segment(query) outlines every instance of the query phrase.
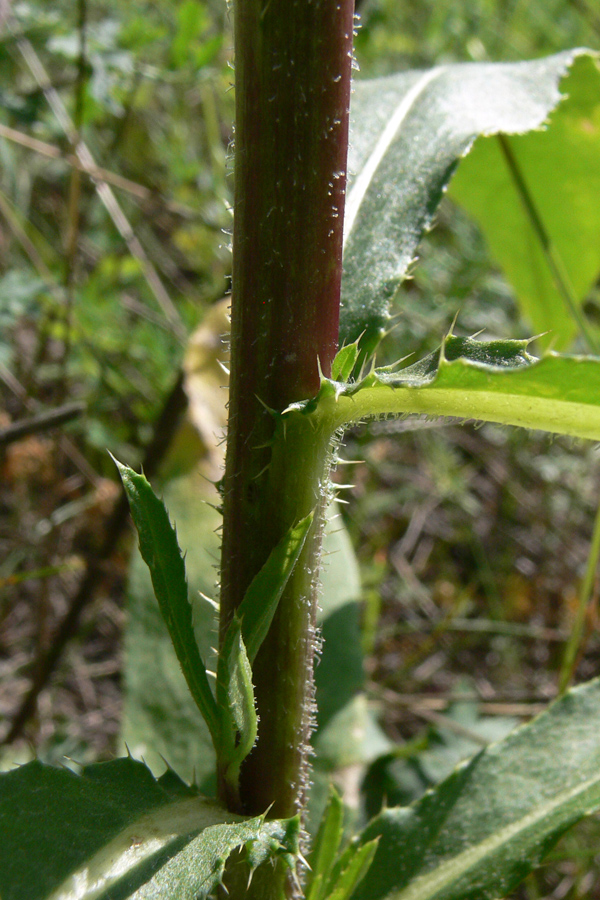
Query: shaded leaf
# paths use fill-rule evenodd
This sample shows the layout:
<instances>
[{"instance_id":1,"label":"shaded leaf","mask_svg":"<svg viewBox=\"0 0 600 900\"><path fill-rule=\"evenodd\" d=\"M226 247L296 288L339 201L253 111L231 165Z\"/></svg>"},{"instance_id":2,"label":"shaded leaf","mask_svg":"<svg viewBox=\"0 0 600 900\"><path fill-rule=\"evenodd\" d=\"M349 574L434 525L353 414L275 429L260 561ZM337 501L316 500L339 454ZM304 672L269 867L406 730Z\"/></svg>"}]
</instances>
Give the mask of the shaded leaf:
<instances>
[{"instance_id":1,"label":"shaded leaf","mask_svg":"<svg viewBox=\"0 0 600 900\"><path fill-rule=\"evenodd\" d=\"M190 693L154 595L148 568L135 549L130 567L127 603L128 624L124 637L124 704L122 722L122 741L136 757L143 757L153 772L158 774L164 770L164 758L186 779L196 779L204 792L214 791L215 752L209 731ZM194 632L202 657L209 668L216 669L216 661L210 647L216 643L216 614L214 609L200 594L214 596L216 574L214 566L218 558L219 540L215 530L222 520L216 510L205 501L217 502L218 496L210 484L196 471L167 483L164 489L165 504L177 522L179 543L185 552L188 581L188 599L191 605Z\"/></svg>"},{"instance_id":2,"label":"shaded leaf","mask_svg":"<svg viewBox=\"0 0 600 900\"><path fill-rule=\"evenodd\" d=\"M482 745L505 737L519 723L516 718L505 716L483 716L479 714L479 702L470 700L452 703L444 714L444 722L429 726L426 732L412 742L394 746L389 752L375 760L362 784L362 792L369 817L377 814L383 806L406 805L418 799L430 788L450 775L458 763L468 759L480 751ZM473 688L468 678L457 683L457 692L472 693Z\"/></svg>"},{"instance_id":3,"label":"shaded leaf","mask_svg":"<svg viewBox=\"0 0 600 900\"><path fill-rule=\"evenodd\" d=\"M35 761L0 776L0 895L5 900L35 900L46 897L85 862L89 869L89 880L109 879L114 863L123 850L130 848L132 833L140 839L131 854L133 863L142 860L148 852L144 836L151 833L156 820L149 815L168 807L182 816L189 811L191 798L198 817L197 829L223 819L223 811L213 803L198 799L196 791L188 787L170 771L157 781L143 763L126 758L85 767L79 776L69 770L47 766Z\"/></svg>"},{"instance_id":4,"label":"shaded leaf","mask_svg":"<svg viewBox=\"0 0 600 900\"><path fill-rule=\"evenodd\" d=\"M0 775L0 894L4 900L111 900L130 898L168 897L195 900L205 898L219 883L227 857L237 848L245 846L251 869L272 857L282 856L291 866L298 850L299 823L297 819L265 821L262 817L248 819L228 813L219 803L203 797L182 782L171 769L157 781L143 763L126 758L86 767L80 774L34 762Z\"/></svg>"}]
</instances>

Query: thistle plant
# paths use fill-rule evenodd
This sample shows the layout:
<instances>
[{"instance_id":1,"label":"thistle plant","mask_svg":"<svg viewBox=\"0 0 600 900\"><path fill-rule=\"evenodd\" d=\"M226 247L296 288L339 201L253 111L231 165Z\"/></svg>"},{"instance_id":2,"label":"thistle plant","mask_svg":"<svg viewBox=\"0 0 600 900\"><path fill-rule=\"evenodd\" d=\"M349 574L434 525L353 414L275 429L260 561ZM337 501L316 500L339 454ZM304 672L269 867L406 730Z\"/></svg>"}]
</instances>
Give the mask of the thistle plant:
<instances>
[{"instance_id":1,"label":"thistle plant","mask_svg":"<svg viewBox=\"0 0 600 900\"><path fill-rule=\"evenodd\" d=\"M315 717L314 669L323 527L334 491L329 476L345 429L372 416L446 416L540 429L597 441L600 437L600 359L533 352L532 341L459 337L457 326L441 338L438 350L423 359L378 368L374 355L390 323L390 306L457 166L479 136L516 135L539 130L563 98L558 87L569 72L574 94L582 88L592 106L572 112L598 122L599 104L589 99L600 79L595 61L579 50L530 63L441 66L427 72L410 72L352 85L353 0L237 0L234 4L236 81L235 184L229 409L226 468L220 485L223 518L216 673L209 673L196 640L182 554L169 515L144 477L119 464L144 558L185 679L215 748L216 796L204 796L169 769L159 779L132 757L86 768L78 775L34 763L0 777L0 816L7 839L0 853L0 894L9 899L206 897L227 890L231 898L334 900L463 900L508 894L569 826L600 806L599 682L572 691L533 722L473 758L410 807L386 809L347 839L341 797L332 789L316 836L306 834L306 812L310 797L311 737ZM23 870L26 849L42 831L44 871L33 881ZM68 845L68 821L49 828L47 810L59 805L87 824ZM504 137L504 144L518 158L518 139ZM497 172L488 161L490 185ZM465 178L458 189L469 199Z\"/></svg>"}]
</instances>

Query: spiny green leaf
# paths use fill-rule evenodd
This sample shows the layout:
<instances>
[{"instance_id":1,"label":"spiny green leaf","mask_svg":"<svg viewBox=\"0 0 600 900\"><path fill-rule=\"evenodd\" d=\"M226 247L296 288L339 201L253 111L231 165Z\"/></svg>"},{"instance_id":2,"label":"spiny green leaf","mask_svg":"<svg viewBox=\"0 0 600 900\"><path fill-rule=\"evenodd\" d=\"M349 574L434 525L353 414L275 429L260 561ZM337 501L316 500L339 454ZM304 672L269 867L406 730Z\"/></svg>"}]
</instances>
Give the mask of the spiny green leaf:
<instances>
[{"instance_id":1,"label":"spiny green leaf","mask_svg":"<svg viewBox=\"0 0 600 900\"><path fill-rule=\"evenodd\" d=\"M298 815L290 819L270 821L262 819L262 828L256 837L245 842L246 860L252 874L258 866L275 857L283 860L286 865L290 870L294 870L298 861L300 838L300 816Z\"/></svg>"},{"instance_id":2,"label":"spiny green leaf","mask_svg":"<svg viewBox=\"0 0 600 900\"><path fill-rule=\"evenodd\" d=\"M214 742L218 741L218 714L215 701L193 631L191 606L189 602L184 562L178 544L176 534L163 503L156 497L146 478L115 460L119 470L139 537L141 555L149 568L156 597L170 634L178 659L192 695L207 724Z\"/></svg>"},{"instance_id":3,"label":"spiny green leaf","mask_svg":"<svg viewBox=\"0 0 600 900\"><path fill-rule=\"evenodd\" d=\"M327 805L316 836L309 858L310 869L305 886L306 900L322 900L322 889L330 875L340 844L343 834L343 818L344 812L342 799L334 786L330 785Z\"/></svg>"},{"instance_id":4,"label":"spiny green leaf","mask_svg":"<svg viewBox=\"0 0 600 900\"><path fill-rule=\"evenodd\" d=\"M283 858L289 866L294 864L298 853L299 818L265 821L264 817L248 819L228 812L218 802L203 797L184 783L170 770L156 780L143 763L126 758L86 767L80 774L34 762L0 775L0 895L3 900L108 900L112 898L203 900L218 886L228 857L236 848L245 847L250 870L272 858Z\"/></svg>"},{"instance_id":5,"label":"spiny green leaf","mask_svg":"<svg viewBox=\"0 0 600 900\"><path fill-rule=\"evenodd\" d=\"M357 340L352 343L343 346L337 353L333 361L331 376L332 380L346 382L351 376L359 356L359 341Z\"/></svg>"},{"instance_id":6,"label":"spiny green leaf","mask_svg":"<svg viewBox=\"0 0 600 900\"><path fill-rule=\"evenodd\" d=\"M187 780L194 780L210 794L215 772L215 751L211 735L188 688L165 623L155 598L149 570L136 547L131 558L127 590L127 627L124 637L122 683L123 690L122 745L129 747L136 758L143 758L152 771L162 773L165 758ZM168 481L163 487L163 501L177 527L178 542L184 555L194 631L200 654L208 670L216 671L216 658L210 646L215 643L216 620L215 610L201 597L213 593L215 580L214 560L219 551L219 538L215 531L222 517L204 501L215 499L210 484L195 469L183 477Z\"/></svg>"},{"instance_id":7,"label":"spiny green leaf","mask_svg":"<svg viewBox=\"0 0 600 900\"><path fill-rule=\"evenodd\" d=\"M344 263L340 333L344 342L355 340L363 332L362 347L373 349L387 325L389 305L414 258L421 237L431 225L438 205L456 167L477 136L501 133L517 134L539 128L560 101L559 82L580 51L576 50L525 63L477 63L439 66L427 72L411 72L355 83L352 104L348 187L345 218Z\"/></svg>"},{"instance_id":8,"label":"spiny green leaf","mask_svg":"<svg viewBox=\"0 0 600 900\"><path fill-rule=\"evenodd\" d=\"M235 616L228 628L219 656L217 667L217 699L219 719L219 756L224 776L235 796L238 789L239 770L242 762L254 745L257 733L257 719L254 702L251 665L267 633L280 598L301 552L314 516L313 512L293 526L273 550L262 568L252 581Z\"/></svg>"},{"instance_id":9,"label":"spiny green leaf","mask_svg":"<svg viewBox=\"0 0 600 900\"><path fill-rule=\"evenodd\" d=\"M248 657L252 664L268 631L281 596L301 552L314 517L313 512L293 526L271 552L266 562L250 584L237 612L242 625L242 633Z\"/></svg>"},{"instance_id":10,"label":"spiny green leaf","mask_svg":"<svg viewBox=\"0 0 600 900\"><path fill-rule=\"evenodd\" d=\"M227 630L219 655L217 667L217 699L220 727L219 751L221 764L224 765L226 778L236 792L240 765L253 747L257 736L257 717L255 707L251 668L242 636L240 619L235 615Z\"/></svg>"},{"instance_id":11,"label":"spiny green leaf","mask_svg":"<svg viewBox=\"0 0 600 900\"><path fill-rule=\"evenodd\" d=\"M171 839L171 830L176 819L186 832L223 820L228 814L213 801L206 801L169 771L157 781L144 764L128 757L83 768L82 775L34 762L0 775L0 896L5 900L43 900L62 884L65 891L76 881L76 873L85 868L88 883L107 886L117 878L118 862L124 853L129 853L131 865L136 865Z\"/></svg>"},{"instance_id":12,"label":"spiny green leaf","mask_svg":"<svg viewBox=\"0 0 600 900\"><path fill-rule=\"evenodd\" d=\"M369 416L419 414L456 417L532 428L594 440L600 440L600 358L587 356L561 356L550 352L539 360L527 352L527 341L480 341L448 335L439 351L400 371L374 370L359 383L343 386L332 382L324 382L316 399L305 404L302 411L326 423L332 431Z\"/></svg>"},{"instance_id":13,"label":"spiny green leaf","mask_svg":"<svg viewBox=\"0 0 600 900\"><path fill-rule=\"evenodd\" d=\"M600 808L600 743L597 736L600 717L600 680L595 680L567 694L531 723L512 732L508 737L488 747L409 807L386 809L369 824L360 838L364 843L379 837L379 845L372 865L353 895L353 900L495 900L508 894L542 858L563 833L578 820Z\"/></svg>"},{"instance_id":14,"label":"spiny green leaf","mask_svg":"<svg viewBox=\"0 0 600 900\"><path fill-rule=\"evenodd\" d=\"M238 848L246 847L250 859L251 870L270 859L282 858L289 864L295 861L298 852L299 828L299 819L265 821L263 817L242 820L240 816L240 821L234 824L219 824L207 828L164 865L153 877L130 896L132 900L206 900L221 883L228 858Z\"/></svg>"},{"instance_id":15,"label":"spiny green leaf","mask_svg":"<svg viewBox=\"0 0 600 900\"><path fill-rule=\"evenodd\" d=\"M215 754L211 738L188 689L153 593L149 571L137 552L130 571L129 598L129 624L125 659L126 715L123 739L137 757L142 756L154 772L161 772L164 757L187 779L195 777L206 793L210 793L214 782ZM318 710L318 730L315 736L315 766L319 766L319 737L335 715L347 704L352 708L352 715L343 715L330 738L323 769L313 775L320 784L312 792L316 833L326 798L331 769L349 762L361 762L383 752L379 742L374 743L370 737L375 727L365 703L352 700L364 682L360 647L359 574L353 548L335 508L327 513L331 518L323 538L324 560L319 621L325 641L321 658L315 673ZM207 491L206 483L196 472L167 483L164 488L166 506L177 525L178 540L185 555L189 595L192 601L194 627L201 654L208 667L216 670L216 662L209 657L210 638L214 625L213 612L198 596L198 590L209 595L214 583L214 555L218 550L218 540L214 531L220 520L213 508L202 502L203 498L214 499ZM158 676L167 686L159 695L156 689ZM322 794L319 789L321 780L324 784Z\"/></svg>"}]
</instances>

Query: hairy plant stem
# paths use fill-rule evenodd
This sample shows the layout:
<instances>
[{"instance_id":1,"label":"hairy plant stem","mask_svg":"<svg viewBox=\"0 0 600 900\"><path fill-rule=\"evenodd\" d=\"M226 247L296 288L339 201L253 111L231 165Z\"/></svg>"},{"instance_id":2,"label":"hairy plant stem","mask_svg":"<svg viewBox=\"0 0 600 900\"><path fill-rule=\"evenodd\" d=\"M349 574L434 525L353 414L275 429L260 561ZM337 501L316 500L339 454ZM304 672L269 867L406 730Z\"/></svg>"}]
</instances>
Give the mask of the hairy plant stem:
<instances>
[{"instance_id":1,"label":"hairy plant stem","mask_svg":"<svg viewBox=\"0 0 600 900\"><path fill-rule=\"evenodd\" d=\"M222 566L221 637L250 582L286 531L313 508L323 506L329 442L304 421L284 434L282 420L268 409L279 412L293 402L315 394L319 387L319 364L327 376L337 347L354 0L236 0L234 5L236 61L235 202L229 434L223 493L224 520ZM254 664L254 679L260 723L257 745L243 767L239 791L243 813L291 816L303 805L312 702L312 664L315 581L319 558L320 528L315 527L280 603L272 628Z\"/></svg>"}]
</instances>

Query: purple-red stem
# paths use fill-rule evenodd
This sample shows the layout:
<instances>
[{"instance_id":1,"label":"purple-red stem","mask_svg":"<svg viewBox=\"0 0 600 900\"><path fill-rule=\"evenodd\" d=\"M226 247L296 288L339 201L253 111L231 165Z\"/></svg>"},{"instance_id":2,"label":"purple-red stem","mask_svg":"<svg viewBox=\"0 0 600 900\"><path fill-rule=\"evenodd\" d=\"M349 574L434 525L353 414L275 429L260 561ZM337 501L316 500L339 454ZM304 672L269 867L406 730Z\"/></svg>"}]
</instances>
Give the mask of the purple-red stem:
<instances>
[{"instance_id":1,"label":"purple-red stem","mask_svg":"<svg viewBox=\"0 0 600 900\"><path fill-rule=\"evenodd\" d=\"M287 529L323 500L320 488L326 464L323 446L313 452L310 439L300 437L290 451L289 465L271 466L271 448L276 418L265 408L280 411L293 402L314 395L319 387L319 365L327 376L337 349L354 5L353 0L236 0L234 7L236 92L235 193L230 408L224 495L221 621L221 636L250 583ZM271 815L288 816L296 812L303 799L302 774L306 767L306 740L312 697L312 623L316 604L310 579L294 578L283 596L273 626L255 662L253 673L260 721L258 743L243 767L241 783L242 812L260 815L272 804ZM309 538L300 566L318 565L318 533Z\"/></svg>"}]
</instances>

